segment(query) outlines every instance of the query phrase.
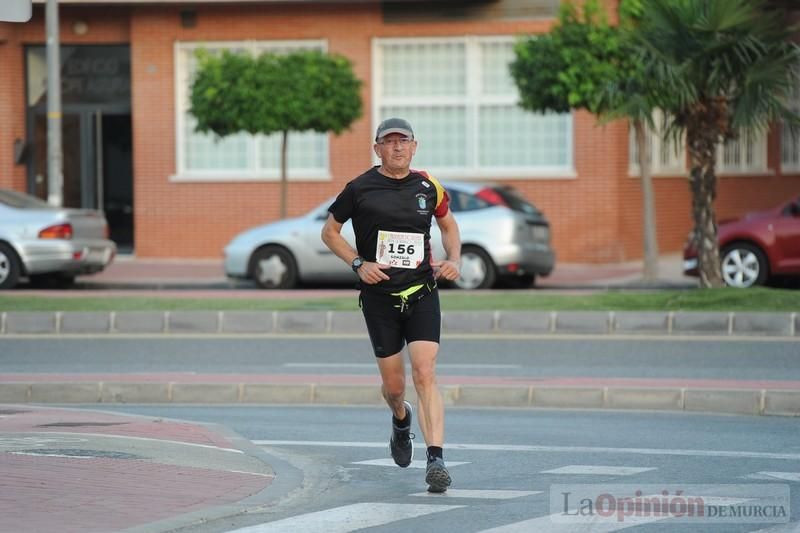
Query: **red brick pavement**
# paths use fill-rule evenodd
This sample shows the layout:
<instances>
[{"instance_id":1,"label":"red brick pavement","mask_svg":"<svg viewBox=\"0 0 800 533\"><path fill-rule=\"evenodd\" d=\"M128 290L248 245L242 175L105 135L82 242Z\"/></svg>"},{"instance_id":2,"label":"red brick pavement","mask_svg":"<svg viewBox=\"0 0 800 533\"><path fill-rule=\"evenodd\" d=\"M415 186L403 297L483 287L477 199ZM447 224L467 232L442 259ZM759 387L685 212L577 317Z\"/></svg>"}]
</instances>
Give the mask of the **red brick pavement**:
<instances>
[{"instance_id":1,"label":"red brick pavement","mask_svg":"<svg viewBox=\"0 0 800 533\"><path fill-rule=\"evenodd\" d=\"M147 438L211 446L229 449L233 447L229 440L223 436L208 429L204 426L187 423L152 418L121 416L109 413L89 412L77 410L36 409L25 406L18 409L26 411L23 416L9 416L0 418L0 434L31 432L41 433L50 432L88 433Z\"/></svg>"},{"instance_id":2,"label":"red brick pavement","mask_svg":"<svg viewBox=\"0 0 800 533\"><path fill-rule=\"evenodd\" d=\"M166 464L173 461L160 461L159 441L209 446L240 452L226 437L203 425L94 411L47 408L23 405L0 405L0 533L43 533L102 532L117 531L235 503L261 492L273 482L273 475L252 472L244 454L224 452L228 458L225 463L193 466ZM124 450L128 449L125 437L149 439L151 445L146 459L137 458L135 453L125 459ZM123 437L113 441L120 453L109 452L107 439L102 451L92 450L93 438L111 436ZM164 457L175 453L173 447Z\"/></svg>"},{"instance_id":3,"label":"red brick pavement","mask_svg":"<svg viewBox=\"0 0 800 533\"><path fill-rule=\"evenodd\" d=\"M99 458L45 457L0 453L0 531L7 533L40 532L44 533L97 532L117 531L218 505L234 503L266 488L272 481L271 477L198 468L176 466L141 460Z\"/></svg>"}]
</instances>

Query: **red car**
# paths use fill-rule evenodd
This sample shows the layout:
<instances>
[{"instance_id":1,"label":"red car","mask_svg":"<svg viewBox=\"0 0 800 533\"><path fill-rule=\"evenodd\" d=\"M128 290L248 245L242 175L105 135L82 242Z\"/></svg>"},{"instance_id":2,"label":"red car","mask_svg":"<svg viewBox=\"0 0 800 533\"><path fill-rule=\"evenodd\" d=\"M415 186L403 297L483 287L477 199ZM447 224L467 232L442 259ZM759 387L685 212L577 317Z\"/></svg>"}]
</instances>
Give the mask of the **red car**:
<instances>
[{"instance_id":1,"label":"red car","mask_svg":"<svg viewBox=\"0 0 800 533\"><path fill-rule=\"evenodd\" d=\"M720 222L718 232L723 280L728 286L745 288L756 285L762 285L772 278L783 277L800 277L800 196L796 196L780 205L765 211L749 213L740 219ZM697 262L697 253L693 246L691 237L684 250L684 274L698 277Z\"/></svg>"}]
</instances>

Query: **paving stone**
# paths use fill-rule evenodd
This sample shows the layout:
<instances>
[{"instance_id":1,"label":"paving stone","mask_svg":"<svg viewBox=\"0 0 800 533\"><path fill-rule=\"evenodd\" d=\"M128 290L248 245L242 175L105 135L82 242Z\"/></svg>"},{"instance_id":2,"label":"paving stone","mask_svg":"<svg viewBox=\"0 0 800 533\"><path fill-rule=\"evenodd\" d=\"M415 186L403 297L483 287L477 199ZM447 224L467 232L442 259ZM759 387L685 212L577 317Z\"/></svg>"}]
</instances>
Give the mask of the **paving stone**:
<instances>
[{"instance_id":1,"label":"paving stone","mask_svg":"<svg viewBox=\"0 0 800 533\"><path fill-rule=\"evenodd\" d=\"M169 333L218 333L218 312L212 311L174 311L169 313L169 324L168 329Z\"/></svg>"},{"instance_id":2,"label":"paving stone","mask_svg":"<svg viewBox=\"0 0 800 533\"><path fill-rule=\"evenodd\" d=\"M614 332L620 334L640 334L663 335L668 334L668 313L662 312L643 312L639 311L635 312L624 311L614 313Z\"/></svg>"},{"instance_id":3,"label":"paving stone","mask_svg":"<svg viewBox=\"0 0 800 533\"><path fill-rule=\"evenodd\" d=\"M493 313L489 312L455 311L447 311L442 313L442 333L461 333L486 334L494 332L494 320Z\"/></svg>"},{"instance_id":4,"label":"paving stone","mask_svg":"<svg viewBox=\"0 0 800 533\"><path fill-rule=\"evenodd\" d=\"M544 311L500 311L497 325L499 333L538 334L549 333L551 328L551 313Z\"/></svg>"},{"instance_id":5,"label":"paving stone","mask_svg":"<svg viewBox=\"0 0 800 533\"><path fill-rule=\"evenodd\" d=\"M61 321L61 333L108 333L110 330L110 312L69 312L63 314Z\"/></svg>"},{"instance_id":6,"label":"paving stone","mask_svg":"<svg viewBox=\"0 0 800 533\"><path fill-rule=\"evenodd\" d=\"M281 333L317 333L321 334L327 332L328 315L328 311L282 311L277 313L277 321L276 332Z\"/></svg>"},{"instance_id":7,"label":"paving stone","mask_svg":"<svg viewBox=\"0 0 800 533\"><path fill-rule=\"evenodd\" d=\"M124 312L116 312L114 320L114 332L133 334L143 333L147 334L152 333L163 333L165 330L165 314L161 312L135 311L128 311Z\"/></svg>"},{"instance_id":8,"label":"paving stone","mask_svg":"<svg viewBox=\"0 0 800 533\"><path fill-rule=\"evenodd\" d=\"M609 318L608 313L573 311L575 312L559 312L556 316L556 320L555 333L562 334L601 334L609 332Z\"/></svg>"},{"instance_id":9,"label":"paving stone","mask_svg":"<svg viewBox=\"0 0 800 533\"><path fill-rule=\"evenodd\" d=\"M675 312L673 318L672 334L683 334L722 335L728 335L729 319L729 314L725 312Z\"/></svg>"},{"instance_id":10,"label":"paving stone","mask_svg":"<svg viewBox=\"0 0 800 533\"><path fill-rule=\"evenodd\" d=\"M736 312L733 318L733 333L739 335L792 336L792 317L790 314L762 312Z\"/></svg>"},{"instance_id":11,"label":"paving stone","mask_svg":"<svg viewBox=\"0 0 800 533\"><path fill-rule=\"evenodd\" d=\"M683 410L682 393L680 389L632 388L625 388L609 387L607 391L607 406L611 408L622 409L673 410Z\"/></svg>"},{"instance_id":12,"label":"paving stone","mask_svg":"<svg viewBox=\"0 0 800 533\"><path fill-rule=\"evenodd\" d=\"M44 333L49 334L56 333L56 314L52 312L8 312L6 316L6 333L19 334L29 334Z\"/></svg>"},{"instance_id":13,"label":"paving stone","mask_svg":"<svg viewBox=\"0 0 800 533\"><path fill-rule=\"evenodd\" d=\"M527 386L479 386L462 386L457 403L461 405L490 406L524 407L529 405L529 400L530 388Z\"/></svg>"},{"instance_id":14,"label":"paving stone","mask_svg":"<svg viewBox=\"0 0 800 533\"><path fill-rule=\"evenodd\" d=\"M765 396L765 404L764 415L770 415L800 416L800 391L777 391L767 390Z\"/></svg>"},{"instance_id":15,"label":"paving stone","mask_svg":"<svg viewBox=\"0 0 800 533\"><path fill-rule=\"evenodd\" d=\"M174 403L239 403L239 384L217 383L173 383L171 390L171 401Z\"/></svg>"},{"instance_id":16,"label":"paving stone","mask_svg":"<svg viewBox=\"0 0 800 533\"><path fill-rule=\"evenodd\" d=\"M287 385L277 384L258 383L256 384L245 384L242 401L246 403L285 404L307 404L312 402L312 386L308 384L291 384Z\"/></svg>"},{"instance_id":17,"label":"paving stone","mask_svg":"<svg viewBox=\"0 0 800 533\"><path fill-rule=\"evenodd\" d=\"M274 329L274 313L270 311L226 311L223 313L222 330L223 333L271 333Z\"/></svg>"},{"instance_id":18,"label":"paving stone","mask_svg":"<svg viewBox=\"0 0 800 533\"><path fill-rule=\"evenodd\" d=\"M761 391L752 390L726 390L704 389L688 389L685 394L685 411L706 411L711 412L756 415L760 413L760 401Z\"/></svg>"},{"instance_id":19,"label":"paving stone","mask_svg":"<svg viewBox=\"0 0 800 533\"><path fill-rule=\"evenodd\" d=\"M579 408L599 408L603 407L603 389L592 387L534 387L533 394L533 406L538 407Z\"/></svg>"},{"instance_id":20,"label":"paving stone","mask_svg":"<svg viewBox=\"0 0 800 533\"><path fill-rule=\"evenodd\" d=\"M35 403L95 403L99 401L100 395L100 388L99 383L95 382L77 383L57 383L47 382L45 383L33 383L30 387L30 402Z\"/></svg>"}]
</instances>

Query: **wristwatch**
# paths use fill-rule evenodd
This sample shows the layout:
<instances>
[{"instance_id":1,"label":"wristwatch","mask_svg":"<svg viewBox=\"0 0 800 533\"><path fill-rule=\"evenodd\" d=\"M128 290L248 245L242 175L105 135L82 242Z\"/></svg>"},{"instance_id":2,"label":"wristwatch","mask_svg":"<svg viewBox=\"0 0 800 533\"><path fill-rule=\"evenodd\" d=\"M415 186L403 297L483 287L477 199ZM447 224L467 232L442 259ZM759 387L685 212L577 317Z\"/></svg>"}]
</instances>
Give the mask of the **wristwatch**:
<instances>
[{"instance_id":1,"label":"wristwatch","mask_svg":"<svg viewBox=\"0 0 800 533\"><path fill-rule=\"evenodd\" d=\"M353 260L351 264L351 267L354 272L357 272L360 267L364 264L364 259L360 256L356 256Z\"/></svg>"}]
</instances>

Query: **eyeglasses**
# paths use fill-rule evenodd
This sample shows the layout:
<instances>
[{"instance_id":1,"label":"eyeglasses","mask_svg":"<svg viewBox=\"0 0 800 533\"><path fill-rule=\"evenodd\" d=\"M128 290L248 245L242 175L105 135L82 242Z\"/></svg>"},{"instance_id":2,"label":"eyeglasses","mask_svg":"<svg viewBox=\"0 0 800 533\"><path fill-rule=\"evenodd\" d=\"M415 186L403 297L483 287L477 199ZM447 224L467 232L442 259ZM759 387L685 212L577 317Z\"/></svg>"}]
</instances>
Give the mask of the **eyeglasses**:
<instances>
[{"instance_id":1,"label":"eyeglasses","mask_svg":"<svg viewBox=\"0 0 800 533\"><path fill-rule=\"evenodd\" d=\"M376 142L380 145L397 146L407 146L414 140L405 136L400 138L392 139L386 139Z\"/></svg>"}]
</instances>

